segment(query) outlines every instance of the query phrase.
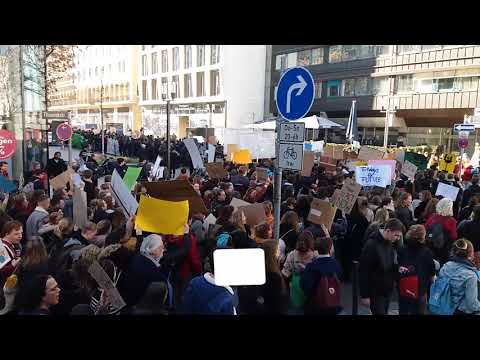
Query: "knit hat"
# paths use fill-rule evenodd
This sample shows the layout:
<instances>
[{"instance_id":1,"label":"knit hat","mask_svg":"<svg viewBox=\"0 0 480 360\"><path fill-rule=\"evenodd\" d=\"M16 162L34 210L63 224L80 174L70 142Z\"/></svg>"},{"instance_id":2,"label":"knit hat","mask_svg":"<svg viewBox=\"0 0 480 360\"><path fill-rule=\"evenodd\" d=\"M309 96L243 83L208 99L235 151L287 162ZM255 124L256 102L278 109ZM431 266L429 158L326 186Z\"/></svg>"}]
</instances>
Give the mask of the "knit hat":
<instances>
[{"instance_id":1,"label":"knit hat","mask_svg":"<svg viewBox=\"0 0 480 360\"><path fill-rule=\"evenodd\" d=\"M436 210L439 215L446 216L453 216L453 203L452 199L444 198L438 202L436 206Z\"/></svg>"}]
</instances>

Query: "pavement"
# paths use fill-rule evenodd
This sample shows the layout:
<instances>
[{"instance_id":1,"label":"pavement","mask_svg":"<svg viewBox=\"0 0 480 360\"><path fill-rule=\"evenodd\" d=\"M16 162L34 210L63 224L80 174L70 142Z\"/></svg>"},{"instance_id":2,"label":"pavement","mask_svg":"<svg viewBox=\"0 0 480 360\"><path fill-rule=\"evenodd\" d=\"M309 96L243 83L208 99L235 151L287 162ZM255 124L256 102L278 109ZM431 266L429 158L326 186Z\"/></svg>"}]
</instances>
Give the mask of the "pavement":
<instances>
[{"instance_id":1,"label":"pavement","mask_svg":"<svg viewBox=\"0 0 480 360\"><path fill-rule=\"evenodd\" d=\"M345 315L352 315L352 306L353 302L352 295L352 283L343 283L342 289L341 302L342 306L344 309ZM388 315L399 315L398 308L398 302L395 295L394 295L389 307L389 311ZM360 299L358 299L358 315L371 315L370 309L360 304Z\"/></svg>"}]
</instances>

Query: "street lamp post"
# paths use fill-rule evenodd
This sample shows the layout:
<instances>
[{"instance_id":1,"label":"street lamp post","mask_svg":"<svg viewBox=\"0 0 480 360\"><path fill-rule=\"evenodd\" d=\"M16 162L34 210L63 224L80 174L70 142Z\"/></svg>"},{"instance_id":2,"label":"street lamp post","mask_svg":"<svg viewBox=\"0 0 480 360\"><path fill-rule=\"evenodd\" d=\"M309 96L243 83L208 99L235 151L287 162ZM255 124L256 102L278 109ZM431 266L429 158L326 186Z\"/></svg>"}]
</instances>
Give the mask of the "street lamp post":
<instances>
[{"instance_id":1,"label":"street lamp post","mask_svg":"<svg viewBox=\"0 0 480 360\"><path fill-rule=\"evenodd\" d=\"M175 99L176 91L176 83L171 82L171 92L170 94L172 98L168 99L167 97L168 91L168 87L165 82L162 86L162 100L166 102L167 124L166 132L167 148L167 180L170 180L171 176L171 162L170 145L171 147L170 140L170 101Z\"/></svg>"}]
</instances>

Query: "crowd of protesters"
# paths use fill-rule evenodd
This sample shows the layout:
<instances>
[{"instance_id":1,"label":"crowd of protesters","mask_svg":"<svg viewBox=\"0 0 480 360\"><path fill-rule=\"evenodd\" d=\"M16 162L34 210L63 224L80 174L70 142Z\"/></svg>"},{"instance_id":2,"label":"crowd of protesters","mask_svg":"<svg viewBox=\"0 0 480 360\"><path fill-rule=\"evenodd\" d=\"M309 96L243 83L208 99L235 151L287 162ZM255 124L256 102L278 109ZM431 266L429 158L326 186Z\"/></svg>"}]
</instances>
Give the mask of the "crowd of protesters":
<instances>
[{"instance_id":1,"label":"crowd of protesters","mask_svg":"<svg viewBox=\"0 0 480 360\"><path fill-rule=\"evenodd\" d=\"M135 232L135 216L126 217L111 190L111 171L102 172L94 154L87 152L98 148L99 135L84 133L93 149L82 150L72 169L81 176L80 187L86 192L89 221L80 228L73 221L72 182L50 194L42 179L33 175L21 190L11 195L4 194L0 218L1 240L7 255L0 256L1 314L40 315L69 315L226 314L277 315L286 314L331 315L349 313L342 305L342 290L352 281L353 263L358 260L360 302L377 315L387 315L392 298L398 297L399 314L427 314L430 285L437 276L451 278L456 314L480 313L476 270L480 265L480 177L473 172L463 178L437 170L437 164L417 173L411 182L397 171L396 180L387 188L363 188L349 215L337 209L331 229L308 220L313 198L330 201L336 189L340 189L348 178L356 178L341 160L333 171L315 163L310 177L303 177L297 172L285 171L282 181L280 240L273 240L273 179L274 167L272 159L246 165L237 165L223 159L228 176L221 180L209 178L207 173L194 173L188 152L181 141L172 141L172 171L183 166L177 179L189 181L209 212L191 214L182 236ZM262 285L229 287L216 285L213 251L220 248L234 249L259 248L264 249L266 282ZM138 157L142 169L138 182L152 180L151 167L157 156L166 154L165 141L149 137L134 138L117 136L121 154ZM89 270L94 262L99 263L127 305L117 309L104 289L92 277ZM265 220L254 226L248 226L245 214L229 204L233 198L264 205ZM46 170L50 179L63 173L68 167L58 152L48 163ZM439 182L459 188L455 201L435 195ZM124 158L119 158L113 166L122 177L127 168ZM255 170L260 166L268 170L268 179L260 181ZM208 214L216 216L216 223L207 226L205 219ZM144 188L137 185L132 193L138 200Z\"/></svg>"}]
</instances>

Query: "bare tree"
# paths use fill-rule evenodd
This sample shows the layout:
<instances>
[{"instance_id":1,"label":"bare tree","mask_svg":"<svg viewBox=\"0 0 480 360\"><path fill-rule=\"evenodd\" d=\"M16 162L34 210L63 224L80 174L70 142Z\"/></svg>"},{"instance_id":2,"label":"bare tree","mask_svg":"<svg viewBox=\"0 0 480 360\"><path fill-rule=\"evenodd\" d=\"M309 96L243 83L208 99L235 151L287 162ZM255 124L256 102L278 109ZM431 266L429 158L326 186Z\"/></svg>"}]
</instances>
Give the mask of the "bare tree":
<instances>
[{"instance_id":1,"label":"bare tree","mask_svg":"<svg viewBox=\"0 0 480 360\"><path fill-rule=\"evenodd\" d=\"M9 47L0 57L0 92L1 96L0 101L0 110L6 117L10 118L16 113L20 111L21 105L19 100L20 92L20 85L18 81L18 63L19 65L18 57L19 55L18 48L14 47Z\"/></svg>"},{"instance_id":2,"label":"bare tree","mask_svg":"<svg viewBox=\"0 0 480 360\"><path fill-rule=\"evenodd\" d=\"M25 48L25 54L24 63L26 68L24 77L25 81L25 89L33 92L43 97L46 111L50 104L50 97L56 93L57 89L56 85L57 81L65 77L70 69L74 67L74 55L77 45L27 45Z\"/></svg>"}]
</instances>

